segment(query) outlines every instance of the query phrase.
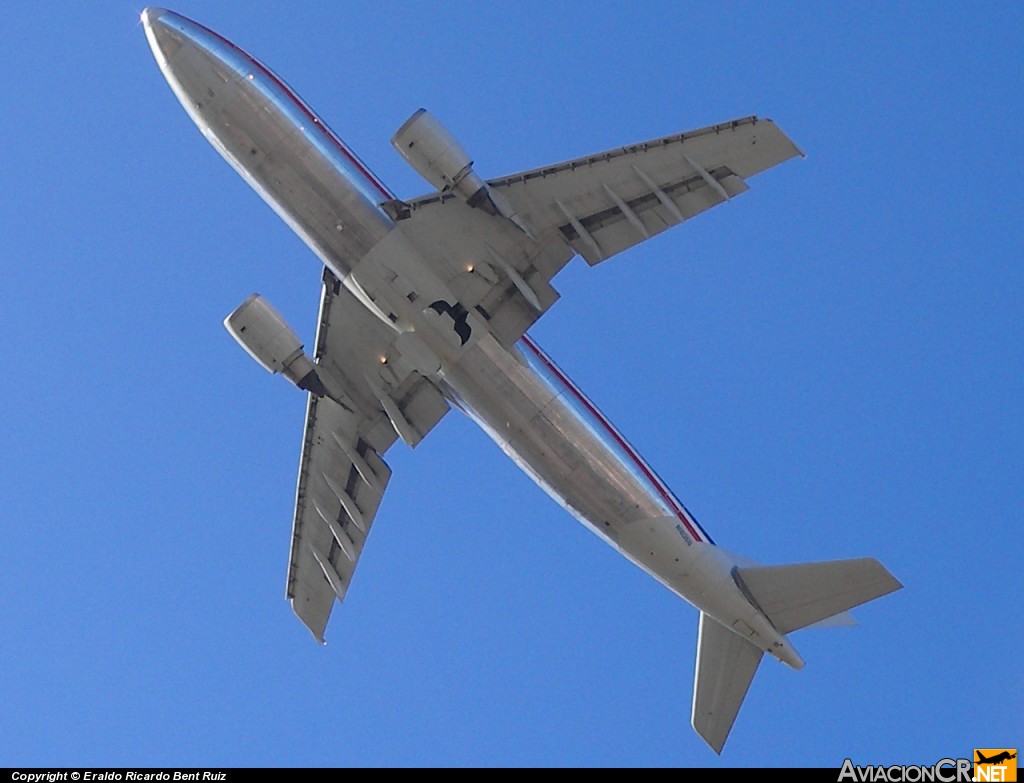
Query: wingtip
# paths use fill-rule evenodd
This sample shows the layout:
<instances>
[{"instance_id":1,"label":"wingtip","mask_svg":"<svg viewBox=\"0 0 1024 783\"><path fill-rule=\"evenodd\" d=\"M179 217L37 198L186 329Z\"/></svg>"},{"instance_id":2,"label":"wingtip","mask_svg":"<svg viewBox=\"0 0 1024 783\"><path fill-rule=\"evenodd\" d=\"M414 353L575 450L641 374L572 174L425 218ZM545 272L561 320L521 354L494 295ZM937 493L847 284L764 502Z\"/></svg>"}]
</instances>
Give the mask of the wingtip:
<instances>
[{"instance_id":1,"label":"wingtip","mask_svg":"<svg viewBox=\"0 0 1024 783\"><path fill-rule=\"evenodd\" d=\"M764 118L755 116L753 121L758 122L768 123L775 126L784 136L792 147L796 154L798 156L802 159L806 159L808 155L785 134L774 120L770 118Z\"/></svg>"}]
</instances>

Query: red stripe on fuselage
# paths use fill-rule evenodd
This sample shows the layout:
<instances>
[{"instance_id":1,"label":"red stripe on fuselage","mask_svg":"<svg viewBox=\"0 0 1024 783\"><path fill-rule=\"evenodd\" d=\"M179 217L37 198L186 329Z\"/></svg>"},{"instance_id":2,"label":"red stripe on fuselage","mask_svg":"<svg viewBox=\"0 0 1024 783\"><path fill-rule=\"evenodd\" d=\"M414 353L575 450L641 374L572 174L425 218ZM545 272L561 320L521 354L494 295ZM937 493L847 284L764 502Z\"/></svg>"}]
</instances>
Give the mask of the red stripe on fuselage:
<instances>
[{"instance_id":1,"label":"red stripe on fuselage","mask_svg":"<svg viewBox=\"0 0 1024 783\"><path fill-rule=\"evenodd\" d=\"M664 501L686 528L696 543L703 539L694 528L697 524L690 519L688 514L633 448L621 435L610 422L586 397L578 388L546 355L529 337L524 335L521 341L560 381L604 428L647 479Z\"/></svg>"},{"instance_id":2,"label":"red stripe on fuselage","mask_svg":"<svg viewBox=\"0 0 1024 783\"><path fill-rule=\"evenodd\" d=\"M310 121L323 132L324 136L346 157L365 179L369 182L388 200L395 198L382 183L312 111L298 95L285 83L264 65L238 46L218 33L192 20L187 21L208 33L242 56L257 70L277 86Z\"/></svg>"}]
</instances>

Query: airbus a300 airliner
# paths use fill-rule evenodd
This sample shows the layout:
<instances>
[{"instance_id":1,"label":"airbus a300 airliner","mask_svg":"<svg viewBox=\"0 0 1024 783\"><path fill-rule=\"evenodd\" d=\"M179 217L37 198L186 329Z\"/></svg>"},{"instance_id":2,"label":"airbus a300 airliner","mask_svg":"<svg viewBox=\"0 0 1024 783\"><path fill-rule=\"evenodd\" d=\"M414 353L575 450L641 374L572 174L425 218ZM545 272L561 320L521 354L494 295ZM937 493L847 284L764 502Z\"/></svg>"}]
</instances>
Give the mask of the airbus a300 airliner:
<instances>
[{"instance_id":1,"label":"airbus a300 airliner","mask_svg":"<svg viewBox=\"0 0 1024 783\"><path fill-rule=\"evenodd\" d=\"M285 592L296 614L321 643L334 601L343 601L391 474L383 455L398 440L414 448L453 407L472 418L538 485L605 541L700 612L691 725L719 753L765 652L797 670L805 665L787 634L830 618L846 619L846 610L900 588L899 582L874 558L764 567L717 547L707 532L615 428L526 332L559 298L550 281L577 254L592 266L747 190L749 177L801 153L771 120L748 117L492 179L481 179L466 152L437 119L420 108L400 127L391 140L395 149L434 188L425 197L398 199L277 75L230 41L194 21L166 10L148 9L141 16L149 45L174 94L209 142L305 242L325 268L313 356L265 299L254 293L224 320L227 330L259 364L305 391L308 398Z\"/></svg>"}]
</instances>

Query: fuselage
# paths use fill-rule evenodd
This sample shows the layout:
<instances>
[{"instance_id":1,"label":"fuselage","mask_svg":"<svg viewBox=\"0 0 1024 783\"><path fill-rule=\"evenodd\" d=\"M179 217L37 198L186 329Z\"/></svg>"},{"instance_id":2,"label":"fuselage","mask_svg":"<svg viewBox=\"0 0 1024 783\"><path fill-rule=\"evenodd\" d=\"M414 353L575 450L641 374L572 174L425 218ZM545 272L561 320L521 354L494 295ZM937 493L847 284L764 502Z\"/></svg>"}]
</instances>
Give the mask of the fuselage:
<instances>
[{"instance_id":1,"label":"fuselage","mask_svg":"<svg viewBox=\"0 0 1024 783\"><path fill-rule=\"evenodd\" d=\"M415 330L440 355L440 369L432 379L450 402L475 420L526 473L584 524L681 597L788 664L798 668L803 662L788 641L742 592L731 571L738 561L719 548L643 459L531 338L525 336L515 345L504 345L487 332L461 351L448 351L442 342L430 337L431 325L404 293L387 291L380 274L363 260L391 236L395 225L382 205L395 197L305 103L281 79L241 49L207 28L171 12L148 10L142 15L150 45L170 86L206 138L287 223L345 286L395 331ZM427 281L430 286L443 287L442 281ZM395 317L383 318L383 306Z\"/></svg>"}]
</instances>

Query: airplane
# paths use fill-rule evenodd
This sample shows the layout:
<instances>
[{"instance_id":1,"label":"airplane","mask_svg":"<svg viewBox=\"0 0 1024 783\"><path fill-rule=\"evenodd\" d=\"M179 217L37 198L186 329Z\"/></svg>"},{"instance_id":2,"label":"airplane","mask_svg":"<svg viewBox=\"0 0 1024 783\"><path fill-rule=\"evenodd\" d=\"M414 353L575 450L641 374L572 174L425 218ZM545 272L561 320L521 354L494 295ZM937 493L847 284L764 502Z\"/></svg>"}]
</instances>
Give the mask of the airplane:
<instances>
[{"instance_id":1,"label":"airplane","mask_svg":"<svg viewBox=\"0 0 1024 783\"><path fill-rule=\"evenodd\" d=\"M224 322L229 333L257 363L308 393L285 590L292 609L321 644L333 604L344 599L392 472L383 457L396 440L415 448L453 406L476 422L515 463L573 516L700 613L691 721L695 731L720 754L764 653L798 670L805 665L787 634L813 624L851 622L847 610L903 586L875 559L867 558L766 567L722 549L613 425L526 332L559 299L551 280L576 254L593 266L746 191L749 177L802 154L773 121L751 116L484 181L470 157L440 121L421 108L398 129L390 143L434 190L414 199L398 199L303 100L271 70L220 34L170 10L147 8L141 18L151 51L176 97L207 140L297 234L323 264L318 326L312 356L273 307L258 293L248 297Z\"/></svg>"},{"instance_id":2,"label":"airplane","mask_svg":"<svg viewBox=\"0 0 1024 783\"><path fill-rule=\"evenodd\" d=\"M1005 761L1016 758L1016 753L1011 753L1008 751L1003 751L990 758L985 757L980 751L976 751L977 757L977 763L982 764L995 764L997 765Z\"/></svg>"}]
</instances>

